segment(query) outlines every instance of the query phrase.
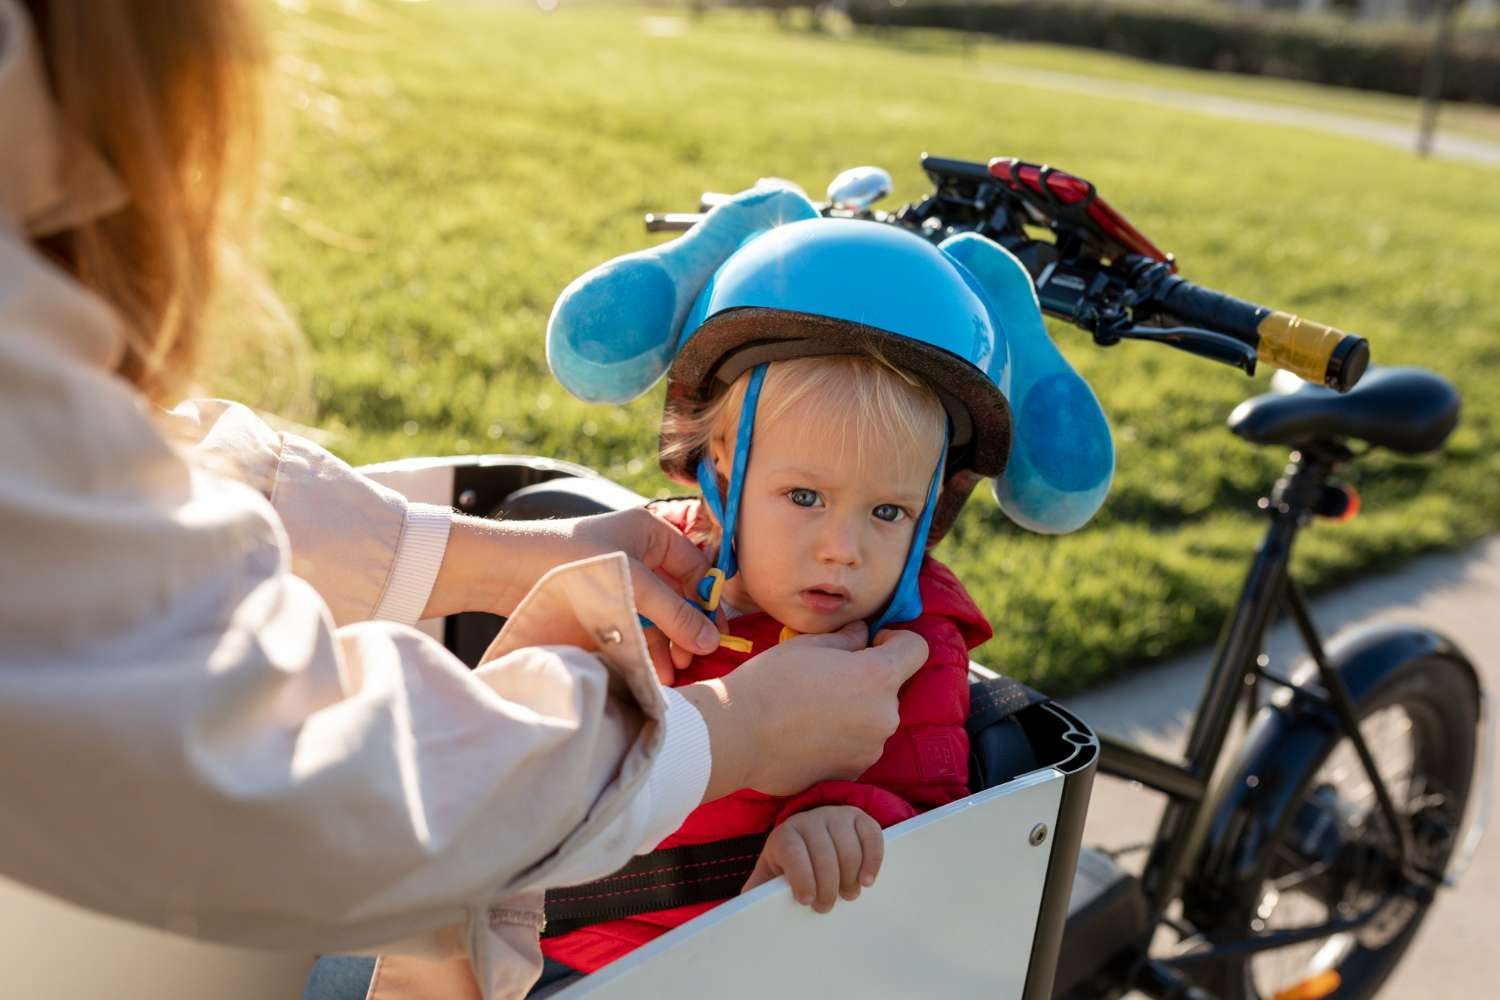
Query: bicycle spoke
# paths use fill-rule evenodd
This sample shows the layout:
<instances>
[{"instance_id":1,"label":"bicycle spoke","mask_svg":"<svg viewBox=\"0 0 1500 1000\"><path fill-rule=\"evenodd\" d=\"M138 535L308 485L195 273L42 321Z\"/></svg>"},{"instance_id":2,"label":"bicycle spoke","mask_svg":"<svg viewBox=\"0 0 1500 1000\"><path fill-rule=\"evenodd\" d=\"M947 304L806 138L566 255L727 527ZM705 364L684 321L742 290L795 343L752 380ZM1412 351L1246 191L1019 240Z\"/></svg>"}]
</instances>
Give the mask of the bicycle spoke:
<instances>
[{"instance_id":1,"label":"bicycle spoke","mask_svg":"<svg viewBox=\"0 0 1500 1000\"><path fill-rule=\"evenodd\" d=\"M1276 879L1272 882L1272 886L1279 895L1327 872L1331 867L1330 862L1318 862L1299 871L1293 872Z\"/></svg>"}]
</instances>

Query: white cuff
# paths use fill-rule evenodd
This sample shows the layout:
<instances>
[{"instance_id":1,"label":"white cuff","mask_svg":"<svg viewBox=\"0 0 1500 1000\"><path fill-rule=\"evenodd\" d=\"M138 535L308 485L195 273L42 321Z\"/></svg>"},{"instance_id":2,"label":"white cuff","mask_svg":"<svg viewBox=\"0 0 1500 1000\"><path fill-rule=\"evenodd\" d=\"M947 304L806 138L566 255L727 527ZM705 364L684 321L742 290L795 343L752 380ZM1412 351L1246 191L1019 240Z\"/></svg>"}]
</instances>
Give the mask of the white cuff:
<instances>
[{"instance_id":1,"label":"white cuff","mask_svg":"<svg viewBox=\"0 0 1500 1000\"><path fill-rule=\"evenodd\" d=\"M413 625L420 617L427 604L446 550L453 516L453 509L430 504L408 503L406 517L386 589L375 612L375 618Z\"/></svg>"},{"instance_id":2,"label":"white cuff","mask_svg":"<svg viewBox=\"0 0 1500 1000\"><path fill-rule=\"evenodd\" d=\"M699 711L675 689L663 688L667 709L664 719L666 739L657 756L643 791L647 813L645 837L635 853L647 853L680 826L690 812L700 804L710 777L711 753L708 729Z\"/></svg>"}]
</instances>

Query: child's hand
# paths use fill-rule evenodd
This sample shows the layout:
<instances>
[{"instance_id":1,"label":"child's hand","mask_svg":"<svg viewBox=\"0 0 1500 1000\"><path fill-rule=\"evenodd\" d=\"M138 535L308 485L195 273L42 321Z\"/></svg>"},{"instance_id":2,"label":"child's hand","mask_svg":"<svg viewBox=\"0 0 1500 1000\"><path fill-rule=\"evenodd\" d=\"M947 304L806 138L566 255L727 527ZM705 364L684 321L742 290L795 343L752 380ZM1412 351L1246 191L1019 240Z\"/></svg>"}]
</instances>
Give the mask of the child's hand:
<instances>
[{"instance_id":1,"label":"child's hand","mask_svg":"<svg viewBox=\"0 0 1500 1000\"><path fill-rule=\"evenodd\" d=\"M875 820L855 806L823 806L793 816L772 831L754 870L741 891L747 891L780 875L785 875L797 901L822 913L830 912L839 896L852 901L858 897L862 887L873 885L883 860L883 833Z\"/></svg>"}]
</instances>

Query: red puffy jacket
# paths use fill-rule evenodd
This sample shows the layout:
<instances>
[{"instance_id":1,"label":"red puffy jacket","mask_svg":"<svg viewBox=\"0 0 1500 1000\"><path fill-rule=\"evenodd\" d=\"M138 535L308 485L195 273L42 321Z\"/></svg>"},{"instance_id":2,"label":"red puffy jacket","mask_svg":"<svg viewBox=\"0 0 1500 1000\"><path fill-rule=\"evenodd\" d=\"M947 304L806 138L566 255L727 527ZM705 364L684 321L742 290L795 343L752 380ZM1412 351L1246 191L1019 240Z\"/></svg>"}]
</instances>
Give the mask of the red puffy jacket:
<instances>
[{"instance_id":1,"label":"red puffy jacket","mask_svg":"<svg viewBox=\"0 0 1500 1000\"><path fill-rule=\"evenodd\" d=\"M964 726L968 711L968 651L991 638L992 629L952 571L929 557L923 561L918 580L923 612L917 619L894 626L921 634L929 647L929 658L899 692L900 723L877 762L856 781L824 781L792 797L778 798L745 789L699 806L658 848L704 843L769 831L791 815L824 805L856 805L885 827L967 795L968 741ZM583 972L593 972L717 904L703 902L585 927L541 942L545 955ZM673 686L722 677L757 653L779 642L782 626L767 614L755 612L729 620L729 633L751 640L754 648L745 654L724 648L695 661L678 675ZM693 501L654 507L684 531L699 513Z\"/></svg>"}]
</instances>

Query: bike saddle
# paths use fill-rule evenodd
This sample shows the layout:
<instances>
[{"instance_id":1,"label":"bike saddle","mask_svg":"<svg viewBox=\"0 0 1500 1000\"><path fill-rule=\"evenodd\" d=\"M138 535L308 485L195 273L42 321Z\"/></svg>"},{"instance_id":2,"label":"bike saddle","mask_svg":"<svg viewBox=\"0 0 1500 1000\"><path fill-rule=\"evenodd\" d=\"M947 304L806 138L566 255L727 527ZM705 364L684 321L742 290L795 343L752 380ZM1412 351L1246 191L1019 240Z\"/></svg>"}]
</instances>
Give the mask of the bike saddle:
<instances>
[{"instance_id":1,"label":"bike saddle","mask_svg":"<svg viewBox=\"0 0 1500 1000\"><path fill-rule=\"evenodd\" d=\"M1372 368L1354 388L1343 394L1306 383L1291 393L1267 393L1244 401L1231 414L1228 421L1231 432L1254 443L1296 446L1328 439L1355 439L1406 454L1418 454L1438 449L1457 423L1460 401L1456 388L1444 378L1426 370L1412 367Z\"/></svg>"}]
</instances>

